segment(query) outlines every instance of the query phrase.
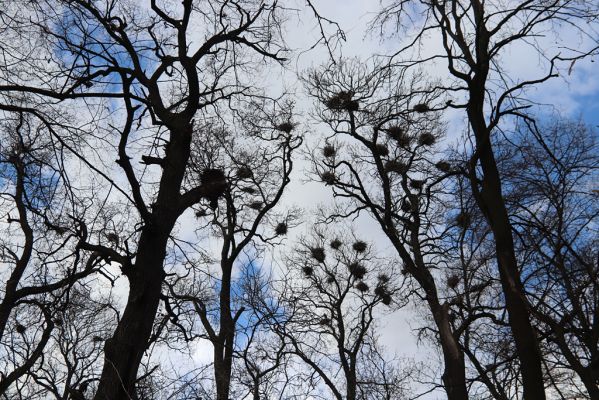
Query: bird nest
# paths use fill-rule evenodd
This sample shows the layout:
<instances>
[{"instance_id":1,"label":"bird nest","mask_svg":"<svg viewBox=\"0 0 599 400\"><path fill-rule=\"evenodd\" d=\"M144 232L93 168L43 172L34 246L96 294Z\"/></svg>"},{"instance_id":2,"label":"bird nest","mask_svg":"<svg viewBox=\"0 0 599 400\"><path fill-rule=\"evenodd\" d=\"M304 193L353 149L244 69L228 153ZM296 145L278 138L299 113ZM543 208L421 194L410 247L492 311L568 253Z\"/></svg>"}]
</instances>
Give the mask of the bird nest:
<instances>
[{"instance_id":1,"label":"bird nest","mask_svg":"<svg viewBox=\"0 0 599 400\"><path fill-rule=\"evenodd\" d=\"M430 146L434 145L436 141L436 137L433 134L429 133L423 133L419 136L418 141L419 145L424 146Z\"/></svg>"},{"instance_id":2,"label":"bird nest","mask_svg":"<svg viewBox=\"0 0 599 400\"><path fill-rule=\"evenodd\" d=\"M324 248L320 247L314 247L310 249L310 253L312 257L313 258L317 261L321 263L323 263L325 259L326 256Z\"/></svg>"},{"instance_id":3,"label":"bird nest","mask_svg":"<svg viewBox=\"0 0 599 400\"><path fill-rule=\"evenodd\" d=\"M325 102L326 107L332 110L339 111L345 110L348 111L359 111L359 102L352 99L353 93L346 91L341 91L327 99Z\"/></svg>"},{"instance_id":4,"label":"bird nest","mask_svg":"<svg viewBox=\"0 0 599 400\"><path fill-rule=\"evenodd\" d=\"M328 158L331 158L335 156L336 154L336 150L334 146L330 144L328 144L324 146L322 150L324 156Z\"/></svg>"}]
</instances>

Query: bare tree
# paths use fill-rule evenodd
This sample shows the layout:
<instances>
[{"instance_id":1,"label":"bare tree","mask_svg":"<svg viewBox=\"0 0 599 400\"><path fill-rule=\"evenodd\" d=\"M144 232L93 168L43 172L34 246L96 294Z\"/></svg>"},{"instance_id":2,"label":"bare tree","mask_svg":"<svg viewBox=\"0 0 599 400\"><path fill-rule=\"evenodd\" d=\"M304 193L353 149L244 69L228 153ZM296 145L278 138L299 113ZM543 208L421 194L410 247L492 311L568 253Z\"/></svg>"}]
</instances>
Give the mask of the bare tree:
<instances>
[{"instance_id":1,"label":"bare tree","mask_svg":"<svg viewBox=\"0 0 599 400\"><path fill-rule=\"evenodd\" d=\"M457 81L449 90L464 94L465 102L460 98L451 106L465 110L475 144L470 161L470 171L472 192L493 233L498 266L511 328L520 362L525 398L544 399L545 395L539 340L532 325L514 245L511 225L502 190L502 177L499 172L492 138L506 119L525 117L526 110L530 105L523 97L526 89L556 76L556 62L569 60L571 68L578 59L597 51L596 37L592 37L593 28L588 22L596 19L598 11L595 3L576 1L539 1L533 0L509 3L499 1L483 2L478 0L432 1L390 0L381 12L379 22L392 22L395 31L398 23L413 21L416 33L406 46L398 49L396 59L411 65L418 65L440 58L446 60L449 73ZM536 78L520 80L510 74L502 58L503 52L518 44L523 44L544 62L545 71ZM539 40L534 39L542 32L550 32L558 24L563 24L577 31L581 38L582 46L565 54L554 53ZM422 42L429 32L439 35L443 50L439 53L413 60L412 56L415 45ZM564 43L566 48L574 47ZM558 33L555 39L560 40Z\"/></svg>"},{"instance_id":2,"label":"bare tree","mask_svg":"<svg viewBox=\"0 0 599 400\"><path fill-rule=\"evenodd\" d=\"M535 326L546 343L548 353L544 359L549 373L557 374L566 370L575 371L590 399L599 399L597 367L599 338L596 323L598 317L597 222L598 215L597 194L593 192L599 166L596 131L579 121L555 120L533 125L524 125L505 146L509 155L500 166L506 182L508 207L516 238L516 246L526 279L526 291L532 307L531 312L538 322ZM572 390L562 384L562 389L567 392Z\"/></svg>"},{"instance_id":3,"label":"bare tree","mask_svg":"<svg viewBox=\"0 0 599 400\"><path fill-rule=\"evenodd\" d=\"M437 90L423 83L421 75L407 76L402 69L367 67L355 61L348 61L324 70L315 70L309 76L307 84L311 93L318 102L317 119L327 124L331 131L329 140L313 157L315 171L323 182L332 187L334 196L340 200L340 208L331 219L351 217L367 212L376 221L403 262L403 273L416 281L416 295L426 302L431 313L442 350L444 362L443 385L450 399L466 399L467 395L464 358L459 342L460 330L452 326L449 313L449 303L440 292L435 269L444 266L445 260L440 247L444 229L443 204L444 179L458 172L448 162L436 159L434 148L436 142L441 139L443 128L435 108L444 108Z\"/></svg>"},{"instance_id":4,"label":"bare tree","mask_svg":"<svg viewBox=\"0 0 599 400\"><path fill-rule=\"evenodd\" d=\"M5 99L23 96L32 98L29 104L46 103L55 100L92 113L92 118L110 113L114 117L99 129L108 132L127 189L108 176L109 167L88 163L87 168L110 181L111 186L138 212L136 234L125 245L121 239L118 247L89 243L88 249L96 250L120 265L129 282L128 302L112 337L105 342L105 364L96 396L97 399L134 399L137 371L149 341L165 275L163 268L169 237L180 215L207 195L201 182L198 186L188 179L193 137L202 134L196 121L201 114L214 113L219 103L235 96L251 96L254 92L245 79L253 63L269 59L282 62L281 47L278 43L280 6L259 1L242 2L192 2L187 0L175 8L152 1L147 10L123 1L104 4L85 1L48 0L24 5L18 13L26 18L30 37L38 40L24 39L19 30L24 26L10 20L1 28L22 39L10 57L10 70L4 65L0 89ZM135 157L147 165L147 170L132 162ZM17 72L26 69L32 72L27 76ZM85 152L78 152L83 161L87 161ZM94 101L99 106L94 117ZM194 42L195 37L203 37L201 42ZM98 127L100 119L92 120Z\"/></svg>"},{"instance_id":5,"label":"bare tree","mask_svg":"<svg viewBox=\"0 0 599 400\"><path fill-rule=\"evenodd\" d=\"M2 223L5 237L1 242L1 261L7 267L2 299L0 303L0 340L5 371L0 378L0 393L5 393L35 365L42 356L55 328L53 316L58 306L74 284L101 269L102 260L95 255L88 256L80 250L85 240L85 232L80 230L74 218L68 218L65 214L74 210L68 199L68 189L65 185L64 171L52 150L52 142L44 139L46 133L44 125L24 113L15 113L7 117L2 124L2 143L0 147L0 163L2 186L2 208L6 213L6 223ZM23 351L15 351L18 346ZM61 150L55 148L59 155Z\"/></svg>"},{"instance_id":6,"label":"bare tree","mask_svg":"<svg viewBox=\"0 0 599 400\"><path fill-rule=\"evenodd\" d=\"M174 280L167 295L175 303L168 306L173 318L188 302L193 306L204 330L206 339L212 343L214 349L213 364L217 400L230 399L232 369L237 346L237 334L250 320L251 310L246 310L239 280L232 274L245 264L259 263L259 254L265 250L264 246L271 246L280 242L297 218L295 211L276 214L273 210L281 198L289 182L292 169L292 155L302 142L302 138L292 133L295 127L289 106L268 113L264 104L248 106L242 121L234 128L245 133L234 134L232 129L218 126L206 127L207 134L204 140L194 143L195 155L191 157L190 173L204 185L213 185L213 192L207 194L208 203L198 206L196 212L201 234L210 229L220 244L219 257L215 260L216 270L209 268L200 279L205 266L200 262L191 282L184 286L184 278ZM194 280L199 280L218 290L205 289L195 284ZM225 201L221 208L216 201L221 195ZM257 252L256 260L247 256L252 252ZM190 248L184 255L189 258L193 252Z\"/></svg>"},{"instance_id":7,"label":"bare tree","mask_svg":"<svg viewBox=\"0 0 599 400\"><path fill-rule=\"evenodd\" d=\"M288 343L288 351L306 364L311 374L305 380L318 379L330 392L323 398L348 399L389 399L402 397L405 383L403 373L391 365L392 361L382 356L376 340L377 317L390 307L399 308L405 305L400 281L392 280L397 271L385 265L389 260L380 260L375 257L369 244L350 235L337 236L327 231L316 231L288 261L290 272L284 281L283 292L277 297L281 300L270 305L273 328L283 341Z\"/></svg>"}]
</instances>

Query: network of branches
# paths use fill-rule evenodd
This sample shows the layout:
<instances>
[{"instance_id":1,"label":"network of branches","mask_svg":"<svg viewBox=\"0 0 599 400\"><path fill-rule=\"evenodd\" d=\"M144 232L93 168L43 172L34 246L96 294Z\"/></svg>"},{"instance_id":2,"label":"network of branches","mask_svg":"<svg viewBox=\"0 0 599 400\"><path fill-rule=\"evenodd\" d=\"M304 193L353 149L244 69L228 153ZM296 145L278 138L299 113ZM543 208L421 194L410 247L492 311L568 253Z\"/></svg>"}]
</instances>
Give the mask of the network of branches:
<instances>
[{"instance_id":1,"label":"network of branches","mask_svg":"<svg viewBox=\"0 0 599 400\"><path fill-rule=\"evenodd\" d=\"M301 0L3 0L0 9L0 399L113 400L271 400L280 399L389 400L446 398L450 400L599 400L599 134L591 115L559 112L560 100L543 94L552 83L566 91L575 76L595 83L599 77L590 67L599 54L599 3L579 0L381 0L361 35L380 42L382 50L350 57L361 45L343 30L358 24L330 11L355 6L352 2Z\"/></svg>"}]
</instances>

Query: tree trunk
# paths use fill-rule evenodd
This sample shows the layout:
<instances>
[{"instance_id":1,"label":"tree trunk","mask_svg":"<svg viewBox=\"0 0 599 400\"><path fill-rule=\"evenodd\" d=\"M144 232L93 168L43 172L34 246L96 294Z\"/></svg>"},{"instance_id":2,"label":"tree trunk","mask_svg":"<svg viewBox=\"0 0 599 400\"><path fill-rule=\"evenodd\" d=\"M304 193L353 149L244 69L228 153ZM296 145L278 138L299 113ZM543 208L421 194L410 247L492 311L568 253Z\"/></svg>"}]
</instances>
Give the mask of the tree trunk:
<instances>
[{"instance_id":1,"label":"tree trunk","mask_svg":"<svg viewBox=\"0 0 599 400\"><path fill-rule=\"evenodd\" d=\"M438 329L443 352L444 364L444 372L442 376L443 383L449 400L468 400L468 395L466 383L464 355L457 340L453 334L449 320L448 305L432 307L435 321Z\"/></svg>"},{"instance_id":2,"label":"tree trunk","mask_svg":"<svg viewBox=\"0 0 599 400\"><path fill-rule=\"evenodd\" d=\"M524 289L520 276L515 255L511 226L502 193L501 182L491 143L490 133L485 121L483 106L484 102L484 83L474 80L470 88L470 100L467 110L470 124L474 133L476 141L476 148L483 174L482 181L482 189L476 199L492 230L494 237L497 261L511 329L520 363L523 382L523 399L544 400L545 396L540 349L536 334L531 323L526 301Z\"/></svg>"},{"instance_id":3,"label":"tree trunk","mask_svg":"<svg viewBox=\"0 0 599 400\"><path fill-rule=\"evenodd\" d=\"M127 303L122 317L112 337L106 341L104 351L105 361L95 400L125 400L136 399L135 386L138 369L152 332L153 324L158 309L164 275L163 267L168 239L178 217L183 210L180 209L181 187L189 158L193 127L191 123L180 123L176 127L171 130L171 139L166 151L163 173L160 182L159 190L150 215L145 222L139 241L135 263L128 275L130 286ZM177 121L171 121L175 127Z\"/></svg>"},{"instance_id":4,"label":"tree trunk","mask_svg":"<svg viewBox=\"0 0 599 400\"><path fill-rule=\"evenodd\" d=\"M390 236L408 272L414 277L426 294L426 299L433 316L433 319L437 328L443 354L444 362L443 384L449 400L468 400L468 394L466 382L464 354L460 346L458 339L454 334L449 319L449 307L447 303L442 305L439 301L436 285L433 277L427 267L418 249L418 237L415 233L412 238L412 242L416 244L412 246L415 251L414 260L396 237Z\"/></svg>"},{"instance_id":5,"label":"tree trunk","mask_svg":"<svg viewBox=\"0 0 599 400\"><path fill-rule=\"evenodd\" d=\"M220 325L218 343L215 343L214 365L214 369L217 393L217 400L229 400L232 365L235 334L235 322L231 314L231 279L232 263L225 260L221 263L222 273L222 278L220 294Z\"/></svg>"},{"instance_id":6,"label":"tree trunk","mask_svg":"<svg viewBox=\"0 0 599 400\"><path fill-rule=\"evenodd\" d=\"M163 269L163 262L166 252L166 244L168 235L155 233L150 229L146 229L141 236L134 274L130 279L130 288L126 308L113 336L106 341L104 350L105 354L105 361L98 390L94 398L96 400L123 400L136 399L135 386L139 364L147 347L147 343L152 331L154 319L158 308L164 274Z\"/></svg>"}]
</instances>

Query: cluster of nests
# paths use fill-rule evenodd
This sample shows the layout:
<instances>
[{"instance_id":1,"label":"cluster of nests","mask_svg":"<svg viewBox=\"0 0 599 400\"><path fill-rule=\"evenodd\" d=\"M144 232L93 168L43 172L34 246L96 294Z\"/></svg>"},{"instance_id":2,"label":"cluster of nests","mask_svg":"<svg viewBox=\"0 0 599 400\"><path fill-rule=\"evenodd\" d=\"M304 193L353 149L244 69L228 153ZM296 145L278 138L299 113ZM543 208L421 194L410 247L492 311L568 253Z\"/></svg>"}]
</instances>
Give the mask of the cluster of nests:
<instances>
[{"instance_id":1,"label":"cluster of nests","mask_svg":"<svg viewBox=\"0 0 599 400\"><path fill-rule=\"evenodd\" d=\"M354 98L355 93L351 91L340 91L334 94L324 101L325 106L330 109L336 111L358 111L360 107L359 101ZM411 111L418 113L426 113L432 110L427 103L418 103L413 106Z\"/></svg>"},{"instance_id":2,"label":"cluster of nests","mask_svg":"<svg viewBox=\"0 0 599 400\"><path fill-rule=\"evenodd\" d=\"M354 287L360 292L365 293L370 290L369 285L363 280L368 272L366 267L357 260L348 264L347 267L351 275L355 280ZM380 298L382 303L386 305L390 304L392 300L387 285L390 279L387 275L383 274L378 276L377 285L374 292L376 296ZM324 247L310 247L310 256L319 263L324 263L326 257L326 253ZM352 249L357 253L363 253L367 251L368 246L366 242L357 239L352 245ZM343 244L339 239L333 239L329 245L334 250L339 250ZM315 268L309 265L305 265L302 269L306 276L312 276ZM337 280L333 274L330 273L326 280L330 285Z\"/></svg>"},{"instance_id":3,"label":"cluster of nests","mask_svg":"<svg viewBox=\"0 0 599 400\"><path fill-rule=\"evenodd\" d=\"M218 199L223 196L228 187L227 177L222 169L212 169L204 169L200 177L202 187L204 191L204 197L210 202L210 206L214 211L218 206ZM253 171L247 166L240 166L236 172L236 177L241 180L253 178ZM285 235L288 231L287 223L281 222L275 226L275 233L278 235ZM248 204L248 207L259 212L264 206L262 201L253 201ZM207 215L206 210L201 209L195 212L197 217L203 217ZM245 193L252 194L256 192L253 188L247 187L242 189Z\"/></svg>"}]
</instances>

